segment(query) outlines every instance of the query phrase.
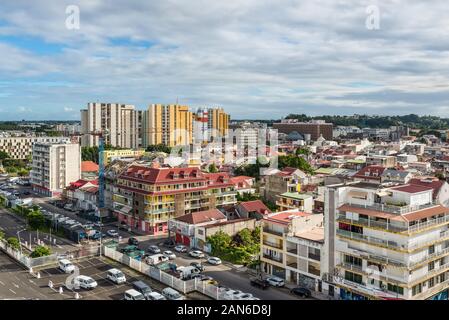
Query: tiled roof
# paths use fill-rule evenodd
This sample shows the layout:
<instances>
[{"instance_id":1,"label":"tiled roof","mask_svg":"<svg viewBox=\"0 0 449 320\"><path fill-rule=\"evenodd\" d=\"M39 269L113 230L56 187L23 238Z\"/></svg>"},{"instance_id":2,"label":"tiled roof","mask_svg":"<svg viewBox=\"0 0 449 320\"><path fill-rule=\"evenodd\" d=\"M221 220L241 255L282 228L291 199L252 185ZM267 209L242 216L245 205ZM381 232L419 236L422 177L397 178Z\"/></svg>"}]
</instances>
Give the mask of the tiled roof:
<instances>
[{"instance_id":1,"label":"tiled roof","mask_svg":"<svg viewBox=\"0 0 449 320\"><path fill-rule=\"evenodd\" d=\"M240 205L248 212L257 212L261 214L264 214L271 213L271 212L261 200L253 200L255 201L251 201L241 202Z\"/></svg>"},{"instance_id":2,"label":"tiled roof","mask_svg":"<svg viewBox=\"0 0 449 320\"><path fill-rule=\"evenodd\" d=\"M415 193L419 193L431 190L433 190L433 188L429 186L426 186L414 184L405 184L407 185L403 185L396 187L390 188L390 190L398 191L408 193L414 194Z\"/></svg>"},{"instance_id":3,"label":"tiled roof","mask_svg":"<svg viewBox=\"0 0 449 320\"><path fill-rule=\"evenodd\" d=\"M208 222L221 220L226 219L225 215L222 213L217 209L211 209L211 210L196 212L188 214L175 218L175 220L187 223L188 224L198 224Z\"/></svg>"},{"instance_id":4,"label":"tiled roof","mask_svg":"<svg viewBox=\"0 0 449 320\"><path fill-rule=\"evenodd\" d=\"M409 185L410 184L425 186L431 187L433 190L433 198L436 198L441 188L444 184L444 181L442 181L438 179L424 179L414 178L409 181Z\"/></svg>"},{"instance_id":5,"label":"tiled roof","mask_svg":"<svg viewBox=\"0 0 449 320\"><path fill-rule=\"evenodd\" d=\"M372 166L367 166L358 171L355 175L355 177L372 178L379 178L386 169L386 168L381 166L371 165Z\"/></svg>"},{"instance_id":6,"label":"tiled roof","mask_svg":"<svg viewBox=\"0 0 449 320\"><path fill-rule=\"evenodd\" d=\"M276 213L270 215L266 217L263 219L268 220L281 223L284 224L288 224L291 220L292 219L296 217L305 217L311 215L310 213L307 213L299 211L286 211L282 212Z\"/></svg>"},{"instance_id":7,"label":"tiled roof","mask_svg":"<svg viewBox=\"0 0 449 320\"><path fill-rule=\"evenodd\" d=\"M98 172L99 170L99 165L92 161L82 161L81 164L81 171L84 172Z\"/></svg>"}]
</instances>

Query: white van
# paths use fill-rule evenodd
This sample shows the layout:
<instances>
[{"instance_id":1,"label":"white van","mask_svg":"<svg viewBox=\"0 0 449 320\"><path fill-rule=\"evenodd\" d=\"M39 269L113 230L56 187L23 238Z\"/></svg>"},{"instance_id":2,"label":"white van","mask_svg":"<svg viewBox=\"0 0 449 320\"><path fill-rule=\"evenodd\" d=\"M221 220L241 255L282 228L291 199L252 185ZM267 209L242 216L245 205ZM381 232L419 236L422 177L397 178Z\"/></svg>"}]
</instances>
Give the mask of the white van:
<instances>
[{"instance_id":1,"label":"white van","mask_svg":"<svg viewBox=\"0 0 449 320\"><path fill-rule=\"evenodd\" d=\"M67 259L60 259L58 265L60 270L66 273L70 273L74 272L75 268L74 264L70 261Z\"/></svg>"},{"instance_id":2,"label":"white van","mask_svg":"<svg viewBox=\"0 0 449 320\"><path fill-rule=\"evenodd\" d=\"M108 279L117 284L121 284L126 282L126 278L123 272L115 268L108 270L107 275L107 279Z\"/></svg>"},{"instance_id":3,"label":"white van","mask_svg":"<svg viewBox=\"0 0 449 320\"><path fill-rule=\"evenodd\" d=\"M196 274L200 274L201 272L199 269L194 266L181 266L177 268L177 270L180 274L180 278L183 279L187 279Z\"/></svg>"},{"instance_id":4,"label":"white van","mask_svg":"<svg viewBox=\"0 0 449 320\"><path fill-rule=\"evenodd\" d=\"M125 292L124 297L125 300L145 300L143 294L134 289L130 289Z\"/></svg>"},{"instance_id":5,"label":"white van","mask_svg":"<svg viewBox=\"0 0 449 320\"><path fill-rule=\"evenodd\" d=\"M87 289L92 289L96 288L98 284L97 283L93 278L86 276L80 275L74 279L74 282L75 286L79 286L80 288Z\"/></svg>"},{"instance_id":6,"label":"white van","mask_svg":"<svg viewBox=\"0 0 449 320\"><path fill-rule=\"evenodd\" d=\"M163 295L169 300L185 300L185 297L182 295L177 291L169 287L166 288L162 290L162 295Z\"/></svg>"}]
</instances>

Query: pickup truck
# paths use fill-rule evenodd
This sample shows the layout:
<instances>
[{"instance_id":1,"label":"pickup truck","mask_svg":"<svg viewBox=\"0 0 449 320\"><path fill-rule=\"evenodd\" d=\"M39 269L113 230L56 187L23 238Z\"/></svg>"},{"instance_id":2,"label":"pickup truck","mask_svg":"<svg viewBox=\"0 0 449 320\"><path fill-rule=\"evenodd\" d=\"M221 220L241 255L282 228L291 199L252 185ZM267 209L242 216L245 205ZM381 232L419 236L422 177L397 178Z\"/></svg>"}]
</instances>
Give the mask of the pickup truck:
<instances>
[{"instance_id":1,"label":"pickup truck","mask_svg":"<svg viewBox=\"0 0 449 320\"><path fill-rule=\"evenodd\" d=\"M261 288L263 290L268 289L270 285L269 284L267 281L256 278L252 278L251 280L250 278L250 284L255 287Z\"/></svg>"}]
</instances>

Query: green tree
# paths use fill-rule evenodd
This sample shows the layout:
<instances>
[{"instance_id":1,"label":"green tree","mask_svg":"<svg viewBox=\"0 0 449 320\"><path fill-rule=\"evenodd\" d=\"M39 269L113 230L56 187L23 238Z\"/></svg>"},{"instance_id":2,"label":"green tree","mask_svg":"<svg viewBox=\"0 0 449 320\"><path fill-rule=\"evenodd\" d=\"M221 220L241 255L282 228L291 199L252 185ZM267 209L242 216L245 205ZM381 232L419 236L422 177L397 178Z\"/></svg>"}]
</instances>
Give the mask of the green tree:
<instances>
[{"instance_id":1,"label":"green tree","mask_svg":"<svg viewBox=\"0 0 449 320\"><path fill-rule=\"evenodd\" d=\"M212 253L217 256L224 256L228 254L228 251L232 240L230 236L222 231L220 231L207 238L208 243L211 245Z\"/></svg>"},{"instance_id":2,"label":"green tree","mask_svg":"<svg viewBox=\"0 0 449 320\"><path fill-rule=\"evenodd\" d=\"M11 237L7 239L7 242L10 247L14 249L19 250L20 248L20 244L19 240L15 237Z\"/></svg>"},{"instance_id":3,"label":"green tree","mask_svg":"<svg viewBox=\"0 0 449 320\"><path fill-rule=\"evenodd\" d=\"M33 230L37 230L42 228L45 224L45 220L44 216L40 211L34 210L27 215L28 224Z\"/></svg>"},{"instance_id":4,"label":"green tree","mask_svg":"<svg viewBox=\"0 0 449 320\"><path fill-rule=\"evenodd\" d=\"M8 153L4 151L0 151L0 161L2 161L9 158L10 157Z\"/></svg>"},{"instance_id":5,"label":"green tree","mask_svg":"<svg viewBox=\"0 0 449 320\"><path fill-rule=\"evenodd\" d=\"M209 173L217 173L218 171L217 167L216 167L215 163L211 163L213 164L210 164L208 169Z\"/></svg>"},{"instance_id":6,"label":"green tree","mask_svg":"<svg viewBox=\"0 0 449 320\"><path fill-rule=\"evenodd\" d=\"M252 201L256 200L260 200L260 196L255 194L247 193L243 193L241 196L238 192L237 197L237 201L240 202Z\"/></svg>"},{"instance_id":7,"label":"green tree","mask_svg":"<svg viewBox=\"0 0 449 320\"><path fill-rule=\"evenodd\" d=\"M49 247L45 246L37 246L34 250L30 255L30 257L35 258L40 257L47 256L51 255L51 251Z\"/></svg>"},{"instance_id":8,"label":"green tree","mask_svg":"<svg viewBox=\"0 0 449 320\"><path fill-rule=\"evenodd\" d=\"M279 156L278 159L279 168L282 169L286 167L290 167L297 168L308 174L313 174L314 170L310 164L303 157L295 155L288 155L284 156Z\"/></svg>"},{"instance_id":9,"label":"green tree","mask_svg":"<svg viewBox=\"0 0 449 320\"><path fill-rule=\"evenodd\" d=\"M156 145L149 145L146 147L146 151L149 152L163 152L169 154L171 153L171 149L170 147L163 144L158 144Z\"/></svg>"},{"instance_id":10,"label":"green tree","mask_svg":"<svg viewBox=\"0 0 449 320\"><path fill-rule=\"evenodd\" d=\"M3 240L5 236L5 232L1 230L0 231L0 240Z\"/></svg>"}]
</instances>

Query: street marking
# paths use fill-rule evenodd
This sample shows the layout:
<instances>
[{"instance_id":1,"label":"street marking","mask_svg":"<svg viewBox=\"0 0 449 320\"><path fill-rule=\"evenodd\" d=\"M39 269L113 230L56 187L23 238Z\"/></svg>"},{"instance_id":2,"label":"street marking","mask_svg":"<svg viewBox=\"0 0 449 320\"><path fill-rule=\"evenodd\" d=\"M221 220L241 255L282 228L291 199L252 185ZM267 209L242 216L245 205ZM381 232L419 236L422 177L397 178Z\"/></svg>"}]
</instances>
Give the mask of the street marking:
<instances>
[{"instance_id":1,"label":"street marking","mask_svg":"<svg viewBox=\"0 0 449 320\"><path fill-rule=\"evenodd\" d=\"M0 282L4 287L5 285L1 280Z\"/></svg>"},{"instance_id":2,"label":"street marking","mask_svg":"<svg viewBox=\"0 0 449 320\"><path fill-rule=\"evenodd\" d=\"M11 283L15 286L13 287L20 288L19 285L15 284L16 283Z\"/></svg>"},{"instance_id":3,"label":"street marking","mask_svg":"<svg viewBox=\"0 0 449 320\"><path fill-rule=\"evenodd\" d=\"M11 289L8 290L10 291L14 294L18 294L16 292Z\"/></svg>"}]
</instances>

